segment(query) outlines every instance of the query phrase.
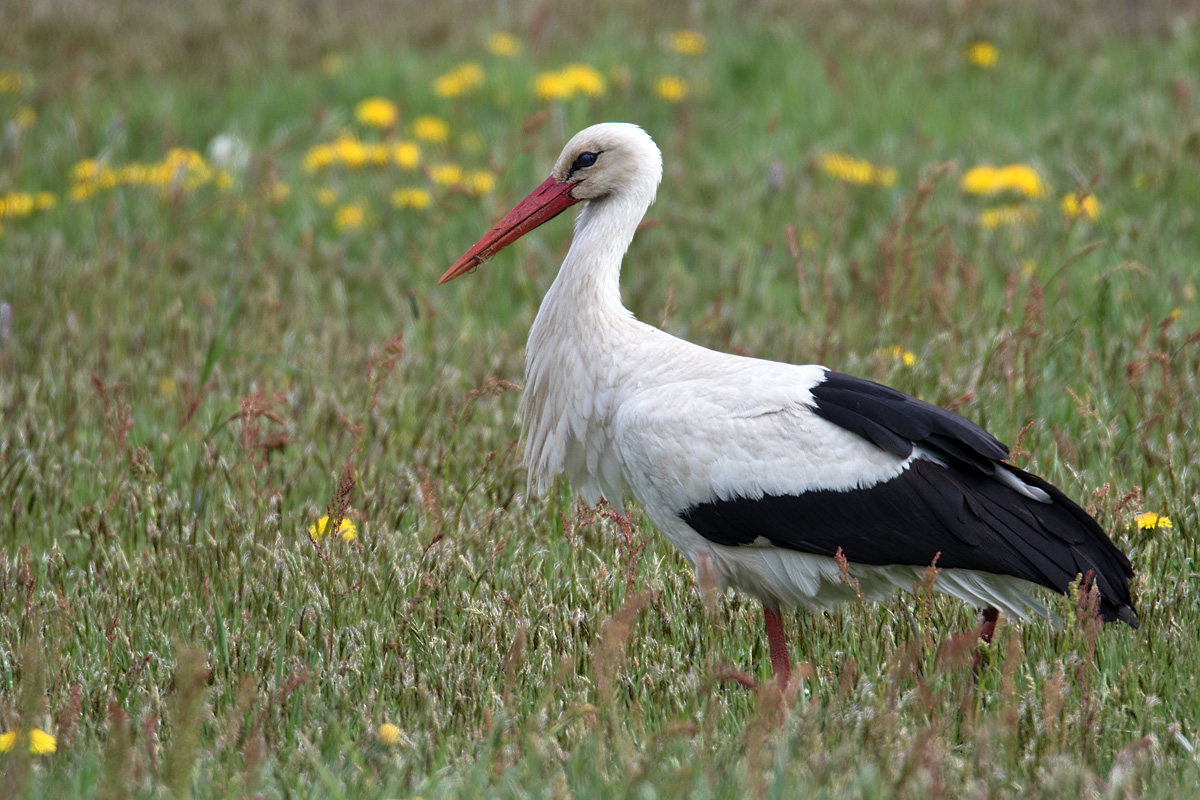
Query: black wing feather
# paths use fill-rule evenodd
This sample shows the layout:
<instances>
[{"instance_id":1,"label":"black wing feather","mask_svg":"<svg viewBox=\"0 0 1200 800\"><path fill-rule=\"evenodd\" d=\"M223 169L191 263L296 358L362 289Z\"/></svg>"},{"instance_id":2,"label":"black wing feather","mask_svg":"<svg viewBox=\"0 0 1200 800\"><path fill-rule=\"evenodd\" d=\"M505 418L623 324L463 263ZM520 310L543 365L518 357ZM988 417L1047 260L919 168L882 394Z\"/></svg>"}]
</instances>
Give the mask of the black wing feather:
<instances>
[{"instance_id":1,"label":"black wing feather","mask_svg":"<svg viewBox=\"0 0 1200 800\"><path fill-rule=\"evenodd\" d=\"M907 458L917 444L939 461L917 457L901 475L880 484L846 490L820 490L791 495L721 498L695 505L679 513L680 518L708 540L727 546L747 545L763 537L778 547L832 557L840 549L850 562L877 565L929 565L937 557L939 567L969 569L1017 577L1065 593L1081 573L1101 590L1101 616L1137 626L1128 583L1133 574L1130 562L1089 515L1054 486L1005 462L1009 449L989 433L959 415L876 383L829 371L824 381L811 390L816 414L898 456ZM1047 503L1028 496L996 478L1000 469L1047 494Z\"/></svg>"}]
</instances>

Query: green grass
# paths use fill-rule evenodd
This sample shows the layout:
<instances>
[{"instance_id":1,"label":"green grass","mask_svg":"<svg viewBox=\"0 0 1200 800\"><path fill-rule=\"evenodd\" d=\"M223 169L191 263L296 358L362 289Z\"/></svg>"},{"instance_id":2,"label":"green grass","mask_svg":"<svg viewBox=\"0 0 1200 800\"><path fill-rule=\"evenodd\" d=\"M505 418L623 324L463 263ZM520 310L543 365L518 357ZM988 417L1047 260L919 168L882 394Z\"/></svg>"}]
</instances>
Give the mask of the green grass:
<instances>
[{"instance_id":1,"label":"green grass","mask_svg":"<svg viewBox=\"0 0 1200 800\"><path fill-rule=\"evenodd\" d=\"M1187 4L1136 11L1064 3L1045 10L901 3L860 12L821 2L740 12L628 2L617 12L514 3L482 16L469 2L401 13L375 4L293 6L263 0L236 8L198 6L189 14L121 2L69 13L36 4L10 10L0 68L25 74L20 92L0 95L0 121L30 106L37 123L4 139L0 191L56 192L56 208L0 222L0 295L12 322L0 349L0 733L34 725L58 736L54 755L0 754L6 796L387 797L529 796L868 797L1190 797L1199 781L1200 470L1195 435L1200 412L1199 21ZM635 509L628 537L612 519L578 506L565 482L544 498L527 492L516 417L525 335L571 234L560 219L471 275L439 289L436 277L545 173L570 133L609 118L641 123L664 149L665 181L623 275L626 303L642 318L704 345L799 363L818 361L957 408L1015 446L1014 462L1050 478L1094 513L1134 562L1141 630L1093 626L1068 597L1054 600L1064 627L1033 623L1003 628L977 684L970 665L971 610L948 598L899 595L889 604L786 617L794 658L814 666L791 698L722 679L734 667L765 683L770 668L757 605L735 595L701 598L687 564ZM395 99L406 123L426 112L449 120L453 139L424 157L494 172L496 190L479 198L397 169L304 173L304 152L355 125L353 105L371 94ZM71 166L85 158L154 163L172 146L201 149L220 132L237 132L254 152L231 186L169 194L132 186L69 202ZM958 180L971 165L1031 163L1051 188L1029 223L986 230L978 216L996 202L962 194ZM593 65L610 79L604 96L545 104L531 94L535 74L576 61ZM820 155L835 150L898 169L893 187L851 187L822 173ZM465 99L436 98L432 79L469 57L485 66L485 86ZM307 529L335 503L341 485L359 538L314 544ZM1091 185L1103 206L1098 220L1065 220L1060 196ZM366 209L362 228L338 232L319 188ZM692 58L664 49L664 34L681 27L705 32L708 52ZM396 186L426 186L434 202L422 212L391 208ZM693 93L677 106L653 96L659 74L685 77ZM962 53L978 37L1000 47L996 69L970 68ZM505 61L482 48L490 31L520 35L523 53ZM1172 529L1138 530L1138 511L1169 514ZM265 199L280 180L292 190L284 203ZM340 53L344 70L327 76L321 61ZM401 335L404 348L391 366L384 346ZM394 745L378 740L383 723L400 727ZM897 346L916 355L910 368L891 354Z\"/></svg>"}]
</instances>

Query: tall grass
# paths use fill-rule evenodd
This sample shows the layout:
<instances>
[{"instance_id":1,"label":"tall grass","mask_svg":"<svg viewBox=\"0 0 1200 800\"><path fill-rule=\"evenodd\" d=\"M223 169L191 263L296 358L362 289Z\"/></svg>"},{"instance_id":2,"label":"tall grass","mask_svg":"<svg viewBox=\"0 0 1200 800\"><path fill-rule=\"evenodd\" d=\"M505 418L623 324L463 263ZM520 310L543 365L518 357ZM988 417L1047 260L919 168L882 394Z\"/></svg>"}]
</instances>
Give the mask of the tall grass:
<instances>
[{"instance_id":1,"label":"tall grass","mask_svg":"<svg viewBox=\"0 0 1200 800\"><path fill-rule=\"evenodd\" d=\"M469 3L397 10L372 3L294 5L264 0L234 7L48 3L6 7L0 67L24 75L23 89L0 97L0 120L32 108L33 127L7 126L0 191L55 192L55 208L0 220L0 722L0 732L50 731L58 751L34 756L22 741L0 757L6 796L456 796L1187 797L1198 783L1197 573L1200 308L1197 304L1197 15L1188 5L1000 5L760 3L748 11L626 2L617 11L511 4L481 14ZM573 130L608 118L642 123L665 151L666 180L626 263L625 301L641 318L707 346L797 362L819 361L955 408L1013 445L1014 463L1045 475L1088 508L1134 561L1140 631L1096 626L1082 597L1053 598L1063 626L1003 623L975 675L971 610L922 588L887 603L785 618L800 677L786 694L772 684L757 607L737 596L702 591L684 561L642 516L581 507L565 482L539 498L526 487L516 414L526 332L570 236L560 220L472 275L439 290L436 276L543 174ZM496 176L490 193L438 185L427 170L303 170L306 150L356 126L353 105L375 94L398 102L401 137L420 113L447 119L451 141L425 145L423 167L452 160ZM219 133L237 133L253 154L228 188L116 188L73 203L71 169L81 159L150 163L178 145L202 150ZM1053 190L1043 199L983 199L960 191L964 171L978 164L1031 163ZM603 96L542 103L532 93L535 74L576 61L596 66L608 81ZM892 186L848 185L821 169L831 151L897 169ZM485 66L484 87L465 98L436 98L432 80L467 58ZM1076 188L1101 200L1097 219L1065 215L1058 202ZM668 33L686 27L708 36L703 56L671 52ZM1033 219L986 228L984 210L1022 201ZM396 209L388 200L397 185L428 189L429 209ZM995 69L972 68L962 54L978 38L1000 48ZM514 31L524 48L512 59L486 53L488 33ZM653 93L660 74L685 78L690 95L675 105ZM336 207L362 205L363 226L338 230ZM1172 527L1139 527L1142 511L1169 516Z\"/></svg>"}]
</instances>

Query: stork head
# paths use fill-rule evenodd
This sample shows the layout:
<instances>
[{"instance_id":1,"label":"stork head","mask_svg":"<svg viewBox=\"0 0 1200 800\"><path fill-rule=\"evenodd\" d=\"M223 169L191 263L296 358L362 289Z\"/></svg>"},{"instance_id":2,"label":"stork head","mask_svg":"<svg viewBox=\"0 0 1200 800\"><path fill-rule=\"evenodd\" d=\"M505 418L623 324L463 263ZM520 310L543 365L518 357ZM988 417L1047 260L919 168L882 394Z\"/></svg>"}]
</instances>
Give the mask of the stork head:
<instances>
[{"instance_id":1,"label":"stork head","mask_svg":"<svg viewBox=\"0 0 1200 800\"><path fill-rule=\"evenodd\" d=\"M514 208L450 268L439 280L439 284L445 283L479 265L525 234L556 216L570 206L583 201L599 202L619 198L644 210L653 200L662 175L661 154L652 139L638 126L627 123L601 123L580 131L566 145L548 178Z\"/></svg>"}]
</instances>

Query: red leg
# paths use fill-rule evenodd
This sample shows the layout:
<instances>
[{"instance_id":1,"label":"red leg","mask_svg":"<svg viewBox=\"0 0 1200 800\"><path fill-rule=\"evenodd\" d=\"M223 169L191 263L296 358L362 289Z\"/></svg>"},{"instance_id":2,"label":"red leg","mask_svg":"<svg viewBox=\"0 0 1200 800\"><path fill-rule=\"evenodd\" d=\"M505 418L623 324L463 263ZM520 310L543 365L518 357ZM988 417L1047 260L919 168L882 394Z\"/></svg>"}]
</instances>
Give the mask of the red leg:
<instances>
[{"instance_id":1,"label":"red leg","mask_svg":"<svg viewBox=\"0 0 1200 800\"><path fill-rule=\"evenodd\" d=\"M997 608L989 607L982 611L983 622L980 630L979 639L985 644L990 644L993 638L999 614Z\"/></svg>"},{"instance_id":2,"label":"red leg","mask_svg":"<svg viewBox=\"0 0 1200 800\"><path fill-rule=\"evenodd\" d=\"M993 607L987 607L981 612L983 620L979 632L978 639L983 645L987 645L991 643L994 635L999 614L999 611ZM977 677L981 669L982 659L982 650L977 646L974 659L974 671Z\"/></svg>"},{"instance_id":3,"label":"red leg","mask_svg":"<svg viewBox=\"0 0 1200 800\"><path fill-rule=\"evenodd\" d=\"M781 617L779 611L764 604L763 608L764 620L769 644L773 673L778 680L781 688L786 688L790 680L791 669Z\"/></svg>"}]
</instances>

